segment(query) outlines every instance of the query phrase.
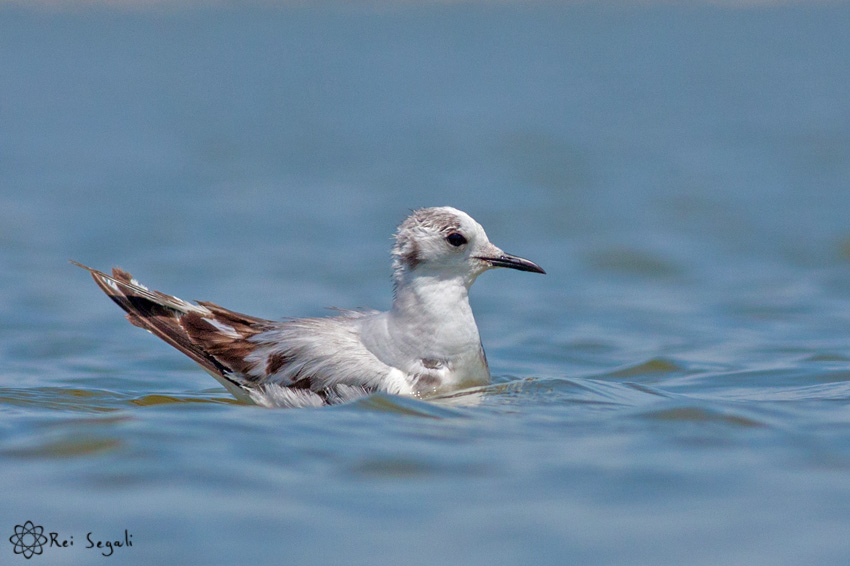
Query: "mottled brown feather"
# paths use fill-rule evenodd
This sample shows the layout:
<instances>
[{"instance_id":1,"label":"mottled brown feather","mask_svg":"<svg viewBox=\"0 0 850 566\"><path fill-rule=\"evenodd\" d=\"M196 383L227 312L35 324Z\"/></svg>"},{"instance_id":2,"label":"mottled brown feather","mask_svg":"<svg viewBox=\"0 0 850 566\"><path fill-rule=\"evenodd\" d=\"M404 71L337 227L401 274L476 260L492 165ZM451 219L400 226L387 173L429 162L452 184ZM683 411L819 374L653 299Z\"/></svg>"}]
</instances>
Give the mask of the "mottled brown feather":
<instances>
[{"instance_id":1,"label":"mottled brown feather","mask_svg":"<svg viewBox=\"0 0 850 566\"><path fill-rule=\"evenodd\" d=\"M229 310L209 302L198 303L210 312L216 321L233 329L237 337L223 333L198 312L184 312L167 305L182 302L174 297L157 291L142 290L136 287L131 274L118 268L113 268L111 277L99 271L80 265L90 272L97 285L117 304L127 313L126 317L131 324L149 331L188 356L203 367L240 387L244 386L232 377L236 372L249 381L256 381L260 378L250 373L255 364L247 361L246 357L254 351L256 344L248 340L253 336L272 327L270 321ZM149 298L162 299L163 304ZM142 296L143 291L150 296Z\"/></svg>"},{"instance_id":2,"label":"mottled brown feather","mask_svg":"<svg viewBox=\"0 0 850 566\"><path fill-rule=\"evenodd\" d=\"M132 275L118 268L113 268L112 277L118 287L117 291L108 282L107 275L96 270L82 266L89 270L96 284L117 304L128 313L126 317L130 323L150 332L185 354L203 367L238 385L235 381L228 378L226 368L191 340L179 323L179 312L138 295L132 286Z\"/></svg>"},{"instance_id":3,"label":"mottled brown feather","mask_svg":"<svg viewBox=\"0 0 850 566\"><path fill-rule=\"evenodd\" d=\"M280 353L276 353L268 356L266 363L266 374L270 376L275 374L290 362L290 357Z\"/></svg>"},{"instance_id":4,"label":"mottled brown feather","mask_svg":"<svg viewBox=\"0 0 850 566\"><path fill-rule=\"evenodd\" d=\"M246 360L257 348L257 344L247 340L265 328L245 324L235 319L228 317L220 311L215 313L216 320L233 328L238 337L234 337L224 333L207 319L196 313L190 312L181 317L180 324L192 341L198 345L223 365L252 382L258 381L260 377L255 370L256 363Z\"/></svg>"}]
</instances>

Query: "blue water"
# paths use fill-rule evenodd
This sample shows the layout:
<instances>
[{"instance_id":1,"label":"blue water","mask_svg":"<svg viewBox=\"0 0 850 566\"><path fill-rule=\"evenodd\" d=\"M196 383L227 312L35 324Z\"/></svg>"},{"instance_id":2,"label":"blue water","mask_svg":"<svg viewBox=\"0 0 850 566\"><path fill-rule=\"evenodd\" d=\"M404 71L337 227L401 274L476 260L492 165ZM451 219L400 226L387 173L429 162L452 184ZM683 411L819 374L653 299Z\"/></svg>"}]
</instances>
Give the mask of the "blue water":
<instances>
[{"instance_id":1,"label":"blue water","mask_svg":"<svg viewBox=\"0 0 850 566\"><path fill-rule=\"evenodd\" d=\"M62 3L63 7L0 2L0 564L27 564L9 539L26 520L74 546L46 546L29 564L92 564L103 551L87 541L132 541L105 560L123 564L647 564L846 564L850 558L850 26L850 4L578 4L492 3L244 4L235 5ZM128 323L71 258L104 270L118 264L153 288L268 318L323 315L325 306L386 308L390 304L389 237L410 208L447 204L466 210L485 226L492 242L545 267L546 277L501 270L481 276L471 297L495 381L470 404L429 403L379 395L325 410L266 410L238 404L191 361Z\"/></svg>"}]
</instances>

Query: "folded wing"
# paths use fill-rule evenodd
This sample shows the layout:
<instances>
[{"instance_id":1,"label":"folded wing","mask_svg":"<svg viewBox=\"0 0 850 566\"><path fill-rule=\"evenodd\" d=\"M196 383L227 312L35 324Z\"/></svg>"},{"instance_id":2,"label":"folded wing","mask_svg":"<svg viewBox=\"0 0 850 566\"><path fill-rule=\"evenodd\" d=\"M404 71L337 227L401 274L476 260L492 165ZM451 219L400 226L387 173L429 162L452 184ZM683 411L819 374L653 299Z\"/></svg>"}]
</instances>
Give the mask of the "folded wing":
<instances>
[{"instance_id":1,"label":"folded wing","mask_svg":"<svg viewBox=\"0 0 850 566\"><path fill-rule=\"evenodd\" d=\"M71 262L90 272L97 285L127 313L126 318L134 325L149 331L191 358L221 383L238 399L267 406L315 406L346 401L386 387L386 376L398 374L398 385L389 392L401 393L408 383L398 371L382 363L363 346L357 335L357 320L372 313L347 312L337 317L272 321L235 312L210 302L200 301L194 304L143 286L127 272L117 268L109 275L76 262Z\"/></svg>"}]
</instances>

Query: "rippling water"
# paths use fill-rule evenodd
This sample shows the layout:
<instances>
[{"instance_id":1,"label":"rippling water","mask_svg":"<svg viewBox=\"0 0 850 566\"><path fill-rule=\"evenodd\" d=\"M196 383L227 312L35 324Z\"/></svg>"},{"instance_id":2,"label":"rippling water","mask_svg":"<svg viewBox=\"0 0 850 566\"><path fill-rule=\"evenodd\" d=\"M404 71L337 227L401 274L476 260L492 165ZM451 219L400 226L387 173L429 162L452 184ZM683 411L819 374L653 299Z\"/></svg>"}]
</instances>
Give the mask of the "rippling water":
<instances>
[{"instance_id":1,"label":"rippling water","mask_svg":"<svg viewBox=\"0 0 850 566\"><path fill-rule=\"evenodd\" d=\"M9 538L26 520L74 546L46 545L32 563L79 564L107 551L88 542L131 541L110 550L118 563L305 563L846 564L850 557L850 136L850 10L845 3L737 6L719 5L425 4L215 7L173 4L112 9L80 2L61 9L0 3L0 478L0 555L4 564L25 562ZM266 317L323 315L325 306L386 308L390 303L389 236L411 207L454 205L476 216L496 244L546 267L547 277L500 271L483 275L471 296L495 380L491 386L432 403L381 395L322 410L265 410L236 403L192 362L122 320L121 313L68 258L103 269L119 264L151 287Z\"/></svg>"}]
</instances>

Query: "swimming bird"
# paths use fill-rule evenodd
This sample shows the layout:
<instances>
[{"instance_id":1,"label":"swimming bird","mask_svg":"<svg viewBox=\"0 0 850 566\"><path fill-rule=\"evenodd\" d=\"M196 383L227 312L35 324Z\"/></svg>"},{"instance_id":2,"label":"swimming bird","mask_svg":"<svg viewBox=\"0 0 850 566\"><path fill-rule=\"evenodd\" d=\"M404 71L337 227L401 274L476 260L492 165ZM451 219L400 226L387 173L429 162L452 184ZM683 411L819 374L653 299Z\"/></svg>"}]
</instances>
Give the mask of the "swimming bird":
<instances>
[{"instance_id":1,"label":"swimming bird","mask_svg":"<svg viewBox=\"0 0 850 566\"><path fill-rule=\"evenodd\" d=\"M425 398L488 383L491 375L468 298L469 288L482 272L499 267L538 273L546 272L532 261L507 254L490 242L483 228L465 212L449 207L415 209L398 227L392 252L394 297L390 311L341 311L333 317L268 320L235 312L206 301L190 302L144 287L127 272L115 267L110 275L72 261L90 272L98 286L126 312L130 323L147 330L194 360L239 400L267 407L298 407L336 404L377 392Z\"/></svg>"}]
</instances>

